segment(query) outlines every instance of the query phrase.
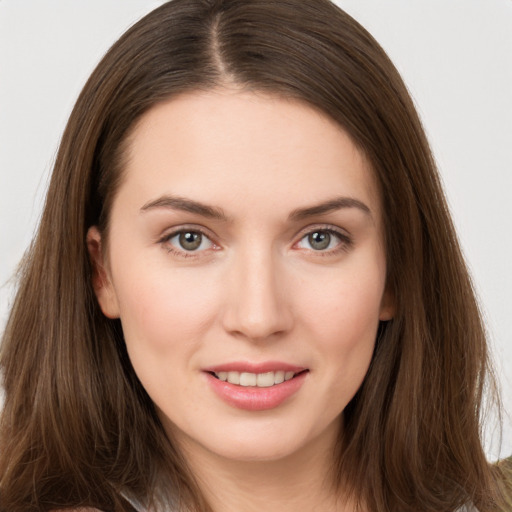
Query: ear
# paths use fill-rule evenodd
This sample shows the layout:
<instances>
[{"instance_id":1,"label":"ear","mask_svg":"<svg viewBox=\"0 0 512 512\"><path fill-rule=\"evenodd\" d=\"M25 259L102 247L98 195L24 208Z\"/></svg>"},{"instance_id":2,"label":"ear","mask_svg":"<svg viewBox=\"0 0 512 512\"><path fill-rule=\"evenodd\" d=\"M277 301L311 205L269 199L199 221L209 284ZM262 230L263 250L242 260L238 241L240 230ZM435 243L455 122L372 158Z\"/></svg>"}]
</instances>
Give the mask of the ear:
<instances>
[{"instance_id":1,"label":"ear","mask_svg":"<svg viewBox=\"0 0 512 512\"><path fill-rule=\"evenodd\" d=\"M396 311L396 304L395 295L389 288L389 286L387 286L383 294L381 301L379 317L379 321L388 321L394 318Z\"/></svg>"},{"instance_id":2,"label":"ear","mask_svg":"<svg viewBox=\"0 0 512 512\"><path fill-rule=\"evenodd\" d=\"M94 291L101 309L105 316L112 319L119 318L119 307L116 294L109 273L105 264L102 246L101 234L96 226L92 226L87 232L86 241L90 259L92 264L93 270L92 282Z\"/></svg>"}]
</instances>

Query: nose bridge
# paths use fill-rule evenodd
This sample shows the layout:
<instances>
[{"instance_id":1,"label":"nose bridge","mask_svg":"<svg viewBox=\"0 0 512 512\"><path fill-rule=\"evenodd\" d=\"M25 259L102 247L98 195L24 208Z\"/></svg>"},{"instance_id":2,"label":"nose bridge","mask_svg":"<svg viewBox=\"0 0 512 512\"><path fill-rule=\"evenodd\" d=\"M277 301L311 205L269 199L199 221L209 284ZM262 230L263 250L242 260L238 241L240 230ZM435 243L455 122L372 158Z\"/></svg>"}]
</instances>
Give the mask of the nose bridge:
<instances>
[{"instance_id":1,"label":"nose bridge","mask_svg":"<svg viewBox=\"0 0 512 512\"><path fill-rule=\"evenodd\" d=\"M230 271L227 306L224 317L225 329L234 334L241 335L252 340L260 340L289 329L291 318L286 291L283 287L284 277L280 271L280 264L279 257L273 252L272 248L264 245L257 247L253 246L245 250L241 250L234 259Z\"/></svg>"}]
</instances>

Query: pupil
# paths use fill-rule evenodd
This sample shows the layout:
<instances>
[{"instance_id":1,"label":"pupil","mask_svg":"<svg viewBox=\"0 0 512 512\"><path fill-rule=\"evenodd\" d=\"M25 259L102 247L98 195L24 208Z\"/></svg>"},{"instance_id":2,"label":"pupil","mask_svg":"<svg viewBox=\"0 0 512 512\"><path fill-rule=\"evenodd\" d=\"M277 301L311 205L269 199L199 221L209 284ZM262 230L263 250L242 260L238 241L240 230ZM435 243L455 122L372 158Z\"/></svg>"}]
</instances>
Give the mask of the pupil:
<instances>
[{"instance_id":1,"label":"pupil","mask_svg":"<svg viewBox=\"0 0 512 512\"><path fill-rule=\"evenodd\" d=\"M184 249L192 251L197 249L201 245L202 237L201 233L193 232L186 232L180 234L179 239L180 244Z\"/></svg>"},{"instance_id":2,"label":"pupil","mask_svg":"<svg viewBox=\"0 0 512 512\"><path fill-rule=\"evenodd\" d=\"M329 233L324 231L319 231L313 233L308 236L309 242L312 248L316 250L322 250L328 247L330 243L331 237Z\"/></svg>"}]
</instances>

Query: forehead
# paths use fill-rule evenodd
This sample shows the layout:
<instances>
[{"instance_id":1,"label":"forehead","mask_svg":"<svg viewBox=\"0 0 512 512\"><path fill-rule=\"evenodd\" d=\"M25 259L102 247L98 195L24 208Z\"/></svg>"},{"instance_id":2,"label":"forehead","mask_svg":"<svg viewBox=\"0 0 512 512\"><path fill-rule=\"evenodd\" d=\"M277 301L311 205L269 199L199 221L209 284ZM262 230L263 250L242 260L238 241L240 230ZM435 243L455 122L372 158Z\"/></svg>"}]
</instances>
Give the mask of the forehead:
<instances>
[{"instance_id":1,"label":"forehead","mask_svg":"<svg viewBox=\"0 0 512 512\"><path fill-rule=\"evenodd\" d=\"M128 155L119 196L130 192L131 199L143 205L150 199L166 194L190 197L196 200L234 209L240 208L269 213L290 210L299 204L315 203L340 195L356 198L371 204L373 210L379 210L379 195L370 165L343 129L329 117L305 103L264 94L226 89L220 89L215 91L187 93L155 106L141 118L128 140Z\"/></svg>"}]
</instances>

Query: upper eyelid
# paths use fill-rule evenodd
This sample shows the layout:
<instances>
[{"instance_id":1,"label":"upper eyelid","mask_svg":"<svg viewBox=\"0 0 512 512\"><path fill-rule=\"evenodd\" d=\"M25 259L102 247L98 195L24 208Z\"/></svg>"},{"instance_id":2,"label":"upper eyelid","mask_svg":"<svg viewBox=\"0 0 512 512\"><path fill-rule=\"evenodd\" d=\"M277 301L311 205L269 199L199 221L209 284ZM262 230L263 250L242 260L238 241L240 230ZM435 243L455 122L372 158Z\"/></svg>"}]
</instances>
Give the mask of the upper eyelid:
<instances>
[{"instance_id":1,"label":"upper eyelid","mask_svg":"<svg viewBox=\"0 0 512 512\"><path fill-rule=\"evenodd\" d=\"M300 232L293 243L292 248L299 250L310 251L319 256L325 256L334 255L343 250L346 250L353 246L353 237L345 230L336 226L328 225L320 226L309 226ZM338 238L339 242L334 248L316 251L312 249L300 248L296 246L309 235L318 231L325 231L332 234Z\"/></svg>"},{"instance_id":2,"label":"upper eyelid","mask_svg":"<svg viewBox=\"0 0 512 512\"><path fill-rule=\"evenodd\" d=\"M220 245L215 242L212 237L201 228L196 226L195 227L179 226L164 233L157 241L160 246L166 249L167 252L172 253L176 256L182 258L190 258L197 259L205 256L210 251L220 249ZM208 239L210 246L200 250L195 250L189 251L183 248L180 248L171 243L171 240L180 234L185 232L195 232Z\"/></svg>"},{"instance_id":3,"label":"upper eyelid","mask_svg":"<svg viewBox=\"0 0 512 512\"><path fill-rule=\"evenodd\" d=\"M326 231L331 232L340 236L344 238L352 238L351 233L347 230L335 225L329 224L323 224L319 224L309 225L303 228L294 237L300 240L305 236L315 232L316 231Z\"/></svg>"},{"instance_id":4,"label":"upper eyelid","mask_svg":"<svg viewBox=\"0 0 512 512\"><path fill-rule=\"evenodd\" d=\"M212 234L211 231L201 226L197 225L189 224L191 225L181 225L170 228L168 228L158 237L158 241L163 241L168 240L178 234L189 231L192 232L197 232L206 237L215 244L215 235Z\"/></svg>"},{"instance_id":5,"label":"upper eyelid","mask_svg":"<svg viewBox=\"0 0 512 512\"><path fill-rule=\"evenodd\" d=\"M167 228L158 238L157 242L162 242L166 241L180 233L188 231L195 231L208 238L215 245L220 246L219 237L203 226L195 224L185 224ZM346 241L348 240L352 241L352 234L347 230L335 225L324 223L319 223L306 226L300 230L294 236L292 245L296 244L306 236L317 231L327 231L339 236Z\"/></svg>"}]
</instances>

